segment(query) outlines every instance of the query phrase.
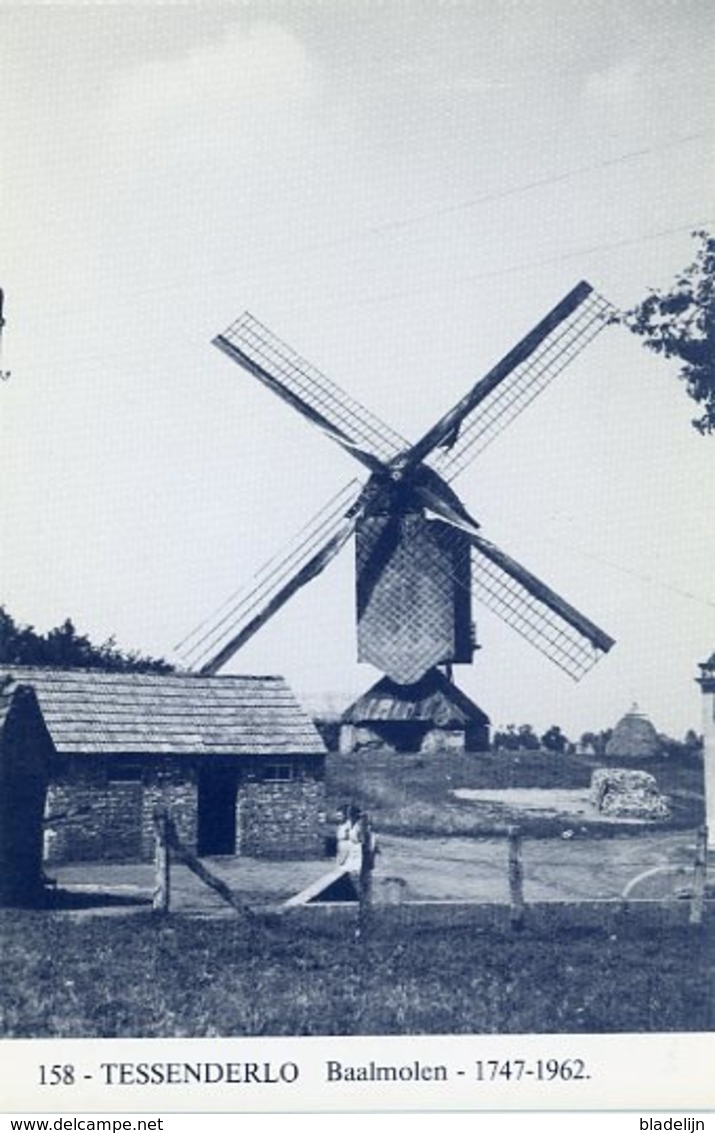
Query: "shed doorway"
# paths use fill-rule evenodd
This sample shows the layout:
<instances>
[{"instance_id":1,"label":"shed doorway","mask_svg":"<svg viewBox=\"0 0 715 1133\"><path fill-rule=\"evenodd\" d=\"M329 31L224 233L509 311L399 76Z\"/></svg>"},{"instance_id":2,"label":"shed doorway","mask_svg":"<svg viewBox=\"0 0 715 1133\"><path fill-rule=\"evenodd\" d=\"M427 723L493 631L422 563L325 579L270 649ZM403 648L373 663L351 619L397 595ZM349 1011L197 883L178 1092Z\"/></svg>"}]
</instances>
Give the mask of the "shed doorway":
<instances>
[{"instance_id":1,"label":"shed doorway","mask_svg":"<svg viewBox=\"0 0 715 1133\"><path fill-rule=\"evenodd\" d=\"M197 828L197 852L199 856L232 855L236 854L236 820L237 780L236 773L231 771L202 769L199 774L198 785Z\"/></svg>"}]
</instances>

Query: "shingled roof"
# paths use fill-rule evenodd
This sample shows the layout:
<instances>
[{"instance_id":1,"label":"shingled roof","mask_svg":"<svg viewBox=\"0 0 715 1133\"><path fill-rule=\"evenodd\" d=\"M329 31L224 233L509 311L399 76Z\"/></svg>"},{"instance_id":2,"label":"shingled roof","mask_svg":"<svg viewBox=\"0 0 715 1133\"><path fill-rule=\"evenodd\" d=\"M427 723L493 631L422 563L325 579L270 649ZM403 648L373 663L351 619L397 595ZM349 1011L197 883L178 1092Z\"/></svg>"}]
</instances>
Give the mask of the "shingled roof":
<instances>
[{"instance_id":1,"label":"shingled roof","mask_svg":"<svg viewBox=\"0 0 715 1133\"><path fill-rule=\"evenodd\" d=\"M110 673L94 670L7 666L4 673L33 687L56 750L61 754L100 754L239 755L322 754L326 750L317 730L282 678L273 676L225 676L165 675L150 673Z\"/></svg>"},{"instance_id":2,"label":"shingled roof","mask_svg":"<svg viewBox=\"0 0 715 1133\"><path fill-rule=\"evenodd\" d=\"M420 722L443 728L462 728L470 724L489 724L489 719L482 710L438 670L432 669L417 683L410 685L399 685L387 676L383 677L344 712L342 718L343 723L395 722L402 721Z\"/></svg>"},{"instance_id":3,"label":"shingled roof","mask_svg":"<svg viewBox=\"0 0 715 1133\"><path fill-rule=\"evenodd\" d=\"M34 713L41 725L41 716L34 690L27 684L21 684L9 677L5 676L0 679L0 738L10 722L12 715L18 711L25 714Z\"/></svg>"}]
</instances>

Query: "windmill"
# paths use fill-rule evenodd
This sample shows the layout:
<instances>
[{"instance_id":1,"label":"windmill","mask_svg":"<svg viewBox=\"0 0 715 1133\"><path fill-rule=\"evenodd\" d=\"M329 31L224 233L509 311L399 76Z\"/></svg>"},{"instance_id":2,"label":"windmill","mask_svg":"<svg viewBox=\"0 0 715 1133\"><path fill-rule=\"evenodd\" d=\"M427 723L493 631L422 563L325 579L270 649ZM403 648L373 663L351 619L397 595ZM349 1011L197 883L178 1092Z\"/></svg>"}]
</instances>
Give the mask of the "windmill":
<instances>
[{"instance_id":1,"label":"windmill","mask_svg":"<svg viewBox=\"0 0 715 1133\"><path fill-rule=\"evenodd\" d=\"M180 643L185 663L205 674L215 674L294 594L324 570L354 534L356 550L356 602L358 661L372 663L406 699L443 666L451 677L452 663L471 663L475 646L471 612L473 595L576 680L613 646L613 640L536 576L486 538L449 483L522 411L611 319L614 309L585 282L581 282L414 444L410 444L282 342L247 311L212 343L285 401L368 470L367 480L353 479L305 526L283 552L273 559L209 621Z\"/></svg>"}]
</instances>

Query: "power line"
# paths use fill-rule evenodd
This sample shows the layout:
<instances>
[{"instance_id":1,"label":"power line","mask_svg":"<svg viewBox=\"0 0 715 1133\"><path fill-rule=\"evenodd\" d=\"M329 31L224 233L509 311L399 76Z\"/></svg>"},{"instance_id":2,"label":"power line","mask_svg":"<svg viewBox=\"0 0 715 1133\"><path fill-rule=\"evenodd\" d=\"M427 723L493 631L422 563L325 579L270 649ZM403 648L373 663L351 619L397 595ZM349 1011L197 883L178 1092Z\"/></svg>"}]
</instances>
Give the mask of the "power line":
<instances>
[{"instance_id":1,"label":"power line","mask_svg":"<svg viewBox=\"0 0 715 1133\"><path fill-rule=\"evenodd\" d=\"M326 302L312 297L309 302L311 309L346 309L396 301L447 287L456 288L466 287L487 279L497 278L520 272L524 272L578 258L616 250L680 233L693 231L715 223L712 218L700 218L689 223L621 239L571 250L552 256L508 266L432 282L428 284L380 294L371 293L369 297L347 300L336 299ZM77 373L81 368L81 363L93 364L135 357L135 349L128 347L120 351L103 350L96 354L82 356L80 364L72 363L73 373ZM195 334L185 334L182 341L197 345L201 342ZM299 310L301 305L294 304L286 309ZM136 296L143 293L132 291ZM148 289L147 293L158 289Z\"/></svg>"},{"instance_id":2,"label":"power line","mask_svg":"<svg viewBox=\"0 0 715 1133\"><path fill-rule=\"evenodd\" d=\"M307 245L285 254L286 259L315 250L321 250L353 242L364 237L381 236L459 212L470 210L481 205L527 193L543 187L564 182L665 150L692 143L705 137L715 135L715 130L709 128L655 145L644 147L586 165L522 183L503 190L495 190L448 205L438 206L407 218L390 220L369 226L355 233L329 240Z\"/></svg>"},{"instance_id":3,"label":"power line","mask_svg":"<svg viewBox=\"0 0 715 1133\"><path fill-rule=\"evenodd\" d=\"M567 182L590 173L632 161L659 152L697 141L709 136L715 136L715 130L711 128L668 140L662 143L633 150L583 166L553 174L501 190L492 191L448 205L440 205L411 217L394 219L367 226L354 232L327 240L308 243L292 250L286 250L275 256L266 255L260 248L252 252L252 256L262 256L264 266L278 266L305 255L350 245L374 237L387 237L392 233L423 224L439 217L470 210L480 205L496 202L556 184ZM221 269L210 268L198 274L199 279L213 276L219 273Z\"/></svg>"},{"instance_id":4,"label":"power line","mask_svg":"<svg viewBox=\"0 0 715 1133\"><path fill-rule=\"evenodd\" d=\"M658 152L689 144L715 134L714 129L705 129L667 140L661 143L643 147L573 169L562 171L500 190L492 191L448 205L439 205L410 217L393 219L377 223L331 239L308 243L291 250L284 250L274 256L260 248L249 250L251 257L261 257L262 266L277 266L306 255L352 244L374 237L387 237L392 233L418 226L440 217L470 210L478 206L529 193L552 184L564 183L591 173L633 161ZM186 288L186 280L171 286L161 284L154 287L132 288L132 294L137 297L160 293L166 295ZM193 283L219 275L223 269L215 267L209 267L192 275ZM518 266L508 270L522 270ZM488 278L490 274L474 278Z\"/></svg>"},{"instance_id":5,"label":"power line","mask_svg":"<svg viewBox=\"0 0 715 1133\"><path fill-rule=\"evenodd\" d=\"M652 575L642 573L606 558L564 540L555 539L540 530L539 537L561 550L565 550L590 560L617 572L624 574L658 588L669 591L681 597L701 605L715 609L715 600L706 597L685 589Z\"/></svg>"},{"instance_id":6,"label":"power line","mask_svg":"<svg viewBox=\"0 0 715 1133\"><path fill-rule=\"evenodd\" d=\"M374 303L385 303L433 291L466 286L488 279L496 278L564 262L570 259L579 258L638 244L686 231L690 231L715 223L711 218L704 218L687 224L608 242L582 247L540 259L526 261L506 267L437 280L425 285L379 294L372 293L368 298L344 301L336 300L326 305L318 301L311 301L311 307L339 306L345 308L370 305Z\"/></svg>"}]
</instances>

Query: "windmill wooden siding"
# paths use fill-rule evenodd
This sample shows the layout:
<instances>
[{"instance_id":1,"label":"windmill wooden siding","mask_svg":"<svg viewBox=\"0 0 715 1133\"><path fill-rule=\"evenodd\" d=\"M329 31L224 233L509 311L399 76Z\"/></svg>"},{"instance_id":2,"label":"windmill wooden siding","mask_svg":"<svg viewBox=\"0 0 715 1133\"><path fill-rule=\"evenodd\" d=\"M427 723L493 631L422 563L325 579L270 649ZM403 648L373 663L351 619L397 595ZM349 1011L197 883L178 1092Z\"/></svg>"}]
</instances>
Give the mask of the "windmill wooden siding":
<instances>
[{"instance_id":1,"label":"windmill wooden siding","mask_svg":"<svg viewBox=\"0 0 715 1133\"><path fill-rule=\"evenodd\" d=\"M406 685L415 683L437 664L448 662L468 663L472 661L470 574L470 545L464 533L412 512L399 518L383 514L363 518L356 527L356 549L358 660L372 664L396 682Z\"/></svg>"},{"instance_id":2,"label":"windmill wooden siding","mask_svg":"<svg viewBox=\"0 0 715 1133\"><path fill-rule=\"evenodd\" d=\"M0 905L30 905L36 902L43 886L42 855L42 822L48 781L55 752L32 688L7 680L0 688Z\"/></svg>"},{"instance_id":3,"label":"windmill wooden siding","mask_svg":"<svg viewBox=\"0 0 715 1133\"><path fill-rule=\"evenodd\" d=\"M211 677L17 668L11 674L33 686L58 758L47 793L45 854L49 863L89 860L149 860L155 850L152 817L156 806L168 806L183 841L199 854L246 854L281 857L316 855L321 852L325 749L317 731L281 677Z\"/></svg>"}]
</instances>

